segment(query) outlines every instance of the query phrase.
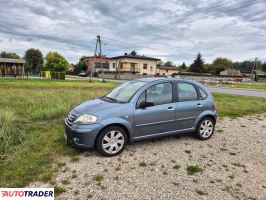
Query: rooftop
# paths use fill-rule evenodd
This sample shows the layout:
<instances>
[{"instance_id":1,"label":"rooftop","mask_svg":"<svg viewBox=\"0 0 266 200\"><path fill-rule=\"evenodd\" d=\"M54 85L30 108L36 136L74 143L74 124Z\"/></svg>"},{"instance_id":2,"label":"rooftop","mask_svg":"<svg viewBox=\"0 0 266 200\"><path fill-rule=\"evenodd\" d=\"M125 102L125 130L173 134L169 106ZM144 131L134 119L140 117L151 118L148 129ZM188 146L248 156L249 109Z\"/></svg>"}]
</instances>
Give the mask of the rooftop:
<instances>
[{"instance_id":1,"label":"rooftop","mask_svg":"<svg viewBox=\"0 0 266 200\"><path fill-rule=\"evenodd\" d=\"M146 60L150 60L159 61L160 59L152 57L144 56L146 55L138 55L135 53L130 52L132 53L129 54L125 53L124 55L112 57L108 59L113 59L126 58L141 59Z\"/></svg>"},{"instance_id":2,"label":"rooftop","mask_svg":"<svg viewBox=\"0 0 266 200\"><path fill-rule=\"evenodd\" d=\"M4 58L0 58L0 63L9 63L24 64L25 62L25 60L23 59L16 59Z\"/></svg>"}]
</instances>

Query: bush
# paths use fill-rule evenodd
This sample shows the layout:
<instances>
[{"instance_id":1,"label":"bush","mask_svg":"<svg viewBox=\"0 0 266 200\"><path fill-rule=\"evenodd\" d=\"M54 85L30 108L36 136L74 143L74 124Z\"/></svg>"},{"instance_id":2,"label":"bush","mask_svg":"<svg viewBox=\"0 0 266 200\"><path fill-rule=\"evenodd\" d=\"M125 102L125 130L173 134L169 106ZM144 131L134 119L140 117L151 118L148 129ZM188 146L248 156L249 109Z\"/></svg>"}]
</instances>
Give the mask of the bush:
<instances>
[{"instance_id":1,"label":"bush","mask_svg":"<svg viewBox=\"0 0 266 200\"><path fill-rule=\"evenodd\" d=\"M50 78L51 78L51 76L50 71L41 71L41 77Z\"/></svg>"},{"instance_id":2,"label":"bush","mask_svg":"<svg viewBox=\"0 0 266 200\"><path fill-rule=\"evenodd\" d=\"M49 71L42 71L41 73L41 77L49 78L54 79L66 80L65 79L66 72L65 74L65 72Z\"/></svg>"},{"instance_id":3,"label":"bush","mask_svg":"<svg viewBox=\"0 0 266 200\"><path fill-rule=\"evenodd\" d=\"M60 72L52 71L50 72L51 76L51 79L56 79L65 80L65 72Z\"/></svg>"}]
</instances>

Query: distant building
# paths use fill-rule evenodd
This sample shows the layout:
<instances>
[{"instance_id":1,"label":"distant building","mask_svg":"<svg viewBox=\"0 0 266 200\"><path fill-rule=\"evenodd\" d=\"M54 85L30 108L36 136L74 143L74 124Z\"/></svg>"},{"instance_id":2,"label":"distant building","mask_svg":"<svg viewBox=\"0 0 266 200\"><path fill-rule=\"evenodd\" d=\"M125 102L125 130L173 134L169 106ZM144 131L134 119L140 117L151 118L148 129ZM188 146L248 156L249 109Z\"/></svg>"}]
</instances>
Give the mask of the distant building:
<instances>
[{"instance_id":1,"label":"distant building","mask_svg":"<svg viewBox=\"0 0 266 200\"><path fill-rule=\"evenodd\" d=\"M68 65L68 70L66 71L73 72L74 71L75 65L72 63Z\"/></svg>"},{"instance_id":2,"label":"distant building","mask_svg":"<svg viewBox=\"0 0 266 200\"><path fill-rule=\"evenodd\" d=\"M85 62L86 66L87 64L87 70L86 70L88 74L91 74L92 70L93 72L97 72L101 71L101 61L100 56L88 56L81 59L81 61ZM102 56L102 61L103 71L108 71L109 69L109 58L105 56Z\"/></svg>"},{"instance_id":3,"label":"distant building","mask_svg":"<svg viewBox=\"0 0 266 200\"><path fill-rule=\"evenodd\" d=\"M225 69L225 70L220 72L220 75L235 76L241 76L242 75L241 71L236 69L228 68L229 69Z\"/></svg>"},{"instance_id":4,"label":"distant building","mask_svg":"<svg viewBox=\"0 0 266 200\"><path fill-rule=\"evenodd\" d=\"M171 76L173 74L178 73L178 71L179 71L177 67L163 66L159 66L157 67L157 71L156 75L159 76Z\"/></svg>"},{"instance_id":5,"label":"distant building","mask_svg":"<svg viewBox=\"0 0 266 200\"><path fill-rule=\"evenodd\" d=\"M129 54L126 53L123 55L109 58L109 71L127 72L130 73L145 75L154 75L156 74L156 70L157 62L161 59L150 57L149 57L142 55L137 55L135 51L134 51Z\"/></svg>"},{"instance_id":6,"label":"distant building","mask_svg":"<svg viewBox=\"0 0 266 200\"><path fill-rule=\"evenodd\" d=\"M25 61L24 59L16 59L4 58L0 58L0 76L9 76L11 75L16 77L17 76L23 76L25 73L24 69Z\"/></svg>"}]
</instances>

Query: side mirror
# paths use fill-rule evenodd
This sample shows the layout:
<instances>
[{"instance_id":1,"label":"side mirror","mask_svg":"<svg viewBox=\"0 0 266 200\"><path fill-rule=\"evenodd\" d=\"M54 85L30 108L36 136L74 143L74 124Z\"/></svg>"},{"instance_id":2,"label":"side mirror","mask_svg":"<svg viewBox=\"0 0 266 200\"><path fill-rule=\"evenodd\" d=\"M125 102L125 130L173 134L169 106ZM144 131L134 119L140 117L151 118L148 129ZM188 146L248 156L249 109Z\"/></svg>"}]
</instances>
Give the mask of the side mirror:
<instances>
[{"instance_id":1,"label":"side mirror","mask_svg":"<svg viewBox=\"0 0 266 200\"><path fill-rule=\"evenodd\" d=\"M143 109L144 108L154 106L154 103L153 102L149 102L144 101L140 102L140 103L138 107Z\"/></svg>"}]
</instances>

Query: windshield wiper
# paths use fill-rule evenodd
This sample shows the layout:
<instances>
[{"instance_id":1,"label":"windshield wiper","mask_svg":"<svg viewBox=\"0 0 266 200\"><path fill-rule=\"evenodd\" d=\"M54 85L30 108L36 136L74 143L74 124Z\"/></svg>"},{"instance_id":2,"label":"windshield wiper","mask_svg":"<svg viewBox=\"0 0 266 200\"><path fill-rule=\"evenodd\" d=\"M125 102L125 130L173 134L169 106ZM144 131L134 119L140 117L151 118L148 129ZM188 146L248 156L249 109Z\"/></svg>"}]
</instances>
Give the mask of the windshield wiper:
<instances>
[{"instance_id":1,"label":"windshield wiper","mask_svg":"<svg viewBox=\"0 0 266 200\"><path fill-rule=\"evenodd\" d=\"M111 100L115 102L117 102L117 100L113 98L106 96L103 97Z\"/></svg>"}]
</instances>

